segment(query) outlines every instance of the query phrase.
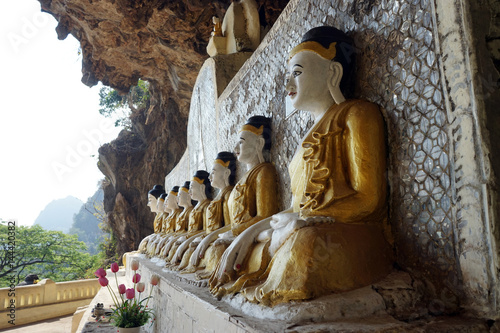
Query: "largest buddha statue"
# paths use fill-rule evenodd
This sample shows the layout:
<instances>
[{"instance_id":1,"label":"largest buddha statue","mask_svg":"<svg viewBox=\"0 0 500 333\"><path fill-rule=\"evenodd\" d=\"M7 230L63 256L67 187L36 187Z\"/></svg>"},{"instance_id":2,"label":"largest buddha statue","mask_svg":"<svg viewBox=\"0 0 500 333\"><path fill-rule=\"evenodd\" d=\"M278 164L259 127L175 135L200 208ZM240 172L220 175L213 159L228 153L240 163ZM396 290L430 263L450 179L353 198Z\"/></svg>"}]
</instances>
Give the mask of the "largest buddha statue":
<instances>
[{"instance_id":1,"label":"largest buddha statue","mask_svg":"<svg viewBox=\"0 0 500 333\"><path fill-rule=\"evenodd\" d=\"M229 293L241 293L249 300L271 306L283 302L308 299L329 293L346 291L368 285L387 275L392 268L393 257L389 230L387 226L387 206L386 159L383 116L376 105L362 100L346 100L343 93L347 88L354 61L352 40L345 34L334 27L319 27L306 32L300 44L289 53L286 89L295 108L310 112L314 119L314 124L305 136L297 149L289 168L293 198L291 208L255 224L244 231L236 238L224 253L210 281L211 291L219 297ZM271 258L262 272L240 274L252 261L265 261L262 254L254 250L260 244L267 244L267 255Z\"/></svg>"}]
</instances>

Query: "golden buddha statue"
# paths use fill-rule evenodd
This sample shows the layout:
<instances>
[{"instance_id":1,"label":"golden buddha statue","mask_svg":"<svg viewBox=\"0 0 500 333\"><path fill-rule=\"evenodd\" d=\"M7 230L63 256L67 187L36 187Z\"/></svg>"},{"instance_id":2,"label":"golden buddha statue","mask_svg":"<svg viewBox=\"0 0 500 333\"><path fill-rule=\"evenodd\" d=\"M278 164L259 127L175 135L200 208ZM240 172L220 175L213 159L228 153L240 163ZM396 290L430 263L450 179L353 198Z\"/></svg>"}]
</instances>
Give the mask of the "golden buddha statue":
<instances>
[{"instance_id":1,"label":"golden buddha statue","mask_svg":"<svg viewBox=\"0 0 500 333\"><path fill-rule=\"evenodd\" d=\"M190 181L186 181L183 186L180 186L177 198L177 202L178 206L182 207L182 210L178 216L175 221L171 221L171 225L173 225L174 230L167 235L167 239L163 247L159 256L162 258L164 258L167 263L172 259L174 253L171 252L172 247L179 238L186 232L189 221L189 216L194 206L189 193Z\"/></svg>"},{"instance_id":2,"label":"golden buddha statue","mask_svg":"<svg viewBox=\"0 0 500 333\"><path fill-rule=\"evenodd\" d=\"M155 218L153 228L154 226L154 233L158 235L161 231L163 226L163 222L165 217L165 213L163 209L164 204L164 200L166 196L166 193L162 193L158 199L156 205L157 215ZM168 217L168 212L167 215Z\"/></svg>"},{"instance_id":3,"label":"golden buddha statue","mask_svg":"<svg viewBox=\"0 0 500 333\"><path fill-rule=\"evenodd\" d=\"M162 217L158 222L156 227L158 231L153 239L148 243L147 252L150 257L155 257L159 244L162 240L165 235L164 228L165 230L165 222L168 218L170 216L171 210L166 204L165 200L169 194L165 193L162 193L159 198L157 204L157 210L163 212Z\"/></svg>"},{"instance_id":4,"label":"golden buddha statue","mask_svg":"<svg viewBox=\"0 0 500 333\"><path fill-rule=\"evenodd\" d=\"M224 233L219 234L218 239L214 242L214 246L221 246L225 248L239 235L253 225L277 212L278 208L277 199L277 181L275 168L271 163L265 162L264 154L269 154L271 143L270 137L271 127L270 119L262 116L252 116L242 128L240 132L240 139L235 149L236 154L239 162L246 164L249 170L237 183L231 193L228 200L228 207L231 226L229 231ZM247 271L261 268L252 266ZM209 283L213 283L213 273ZM246 270L237 273L243 274ZM264 247L259 247L262 252Z\"/></svg>"},{"instance_id":5,"label":"golden buddha statue","mask_svg":"<svg viewBox=\"0 0 500 333\"><path fill-rule=\"evenodd\" d=\"M188 231L177 240L175 245L171 251L175 251L175 253L171 260L171 265L178 265L172 269L180 270L185 268L194 249L193 249L188 246L201 235L205 234L205 230L207 223L208 215L206 210L211 201L211 196L212 188L208 172L204 170L197 170L190 184L189 194L193 200L198 202L191 212L189 218Z\"/></svg>"},{"instance_id":6,"label":"golden buddha statue","mask_svg":"<svg viewBox=\"0 0 500 333\"><path fill-rule=\"evenodd\" d=\"M341 31L332 27L318 27L306 33L301 43L290 52L286 88L295 108L311 112L315 122L299 146L289 167L293 200L291 208L268 219L263 220L244 231L224 253L210 281L211 291L219 297L229 293L241 292L248 300L272 306L276 304L293 300L305 300L333 292L347 291L368 285L382 278L391 271L393 260L390 232L387 222L387 204L386 159L383 117L376 105L363 100L346 100L342 91L346 91L354 61L352 40ZM264 269L249 274L247 266L260 262ZM263 253L255 249L267 243L267 248Z\"/></svg>"},{"instance_id":7,"label":"golden buddha statue","mask_svg":"<svg viewBox=\"0 0 500 333\"><path fill-rule=\"evenodd\" d=\"M205 233L193 240L189 246L192 253L189 260L189 264L183 271L183 273L193 273L199 269L205 268L204 270L196 273L196 278L201 279L208 278L214 269L225 247L216 247L212 246L218 235L231 229L228 205L229 196L234 186L236 170L236 158L234 154L230 152L219 152L214 162L213 168L209 177L212 186L220 190L217 195L210 203L207 208L207 220L205 229Z\"/></svg>"},{"instance_id":8,"label":"golden buddha statue","mask_svg":"<svg viewBox=\"0 0 500 333\"><path fill-rule=\"evenodd\" d=\"M164 211L169 211L169 215L164 219L161 233L160 238L154 250L154 255L157 257L161 257L165 244L169 240L171 236L175 231L175 226L177 225L179 217L183 210L178 204L178 197L180 186L173 186L168 194L165 199L164 206Z\"/></svg>"},{"instance_id":9,"label":"golden buddha statue","mask_svg":"<svg viewBox=\"0 0 500 333\"><path fill-rule=\"evenodd\" d=\"M162 185L155 185L148 193L148 201L147 206L150 207L150 211L156 214L154 219L153 226L154 233L147 236L143 239L139 245L138 250L141 253L145 253L147 250L148 243L155 238L160 233L159 227L164 216L164 212L159 210L158 209L158 198L165 192Z\"/></svg>"},{"instance_id":10,"label":"golden buddha statue","mask_svg":"<svg viewBox=\"0 0 500 333\"><path fill-rule=\"evenodd\" d=\"M223 36L222 28L222 24L220 19L216 16L214 16L212 17L213 27L213 31L211 32L211 36L219 37Z\"/></svg>"}]
</instances>

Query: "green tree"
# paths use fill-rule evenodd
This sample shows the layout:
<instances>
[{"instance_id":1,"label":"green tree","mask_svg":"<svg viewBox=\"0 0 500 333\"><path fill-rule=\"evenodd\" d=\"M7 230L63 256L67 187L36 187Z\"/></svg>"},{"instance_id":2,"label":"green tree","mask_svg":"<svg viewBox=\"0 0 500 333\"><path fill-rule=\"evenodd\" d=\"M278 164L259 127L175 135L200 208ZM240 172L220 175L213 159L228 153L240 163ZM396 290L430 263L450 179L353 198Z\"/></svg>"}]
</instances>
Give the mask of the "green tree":
<instances>
[{"instance_id":1,"label":"green tree","mask_svg":"<svg viewBox=\"0 0 500 333\"><path fill-rule=\"evenodd\" d=\"M116 117L115 126L119 126L130 127L130 122L129 117L131 112L135 112L140 108L147 107L150 98L149 83L140 79L139 79L137 85L131 88L129 92L125 95L120 95L116 90L106 86L101 88L99 92L99 104L101 108L99 110L100 114L106 117Z\"/></svg>"},{"instance_id":2,"label":"green tree","mask_svg":"<svg viewBox=\"0 0 500 333\"><path fill-rule=\"evenodd\" d=\"M92 256L86 252L86 245L77 239L77 235L68 235L58 231L48 231L37 225L29 227L23 226L15 226L15 236L3 222L0 226L0 273L0 288L9 285L10 278L14 276L18 284L27 274L36 274L41 278L49 278L57 282L92 277L92 272L99 265L97 256Z\"/></svg>"}]
</instances>

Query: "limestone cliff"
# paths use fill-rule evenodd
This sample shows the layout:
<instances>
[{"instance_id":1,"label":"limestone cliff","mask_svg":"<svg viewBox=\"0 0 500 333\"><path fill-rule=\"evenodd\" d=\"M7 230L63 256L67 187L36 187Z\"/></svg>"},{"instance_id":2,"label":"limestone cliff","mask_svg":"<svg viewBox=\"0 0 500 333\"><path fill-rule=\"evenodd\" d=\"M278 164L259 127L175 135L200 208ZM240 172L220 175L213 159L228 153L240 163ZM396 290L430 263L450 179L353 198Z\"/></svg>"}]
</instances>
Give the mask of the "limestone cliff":
<instances>
[{"instance_id":1,"label":"limestone cliff","mask_svg":"<svg viewBox=\"0 0 500 333\"><path fill-rule=\"evenodd\" d=\"M99 167L110 181L105 190L105 207L111 227L118 239L118 253L134 250L142 238L152 232L153 215L147 207L147 191L155 184L163 184L164 177L175 165L182 155L186 146L186 130L191 92L199 69L207 57L206 48L212 28L211 16L217 15L222 18L231 0L216 0L208 2L200 0L137 0L39 0L43 10L53 15L59 23L56 29L60 40L71 34L80 41L82 52L82 82L90 87L100 82L126 94L139 78L150 82L151 98L148 107L132 114L132 130L122 131L116 140L99 148ZM261 25L267 29L275 22L288 0L258 0Z\"/></svg>"}]
</instances>

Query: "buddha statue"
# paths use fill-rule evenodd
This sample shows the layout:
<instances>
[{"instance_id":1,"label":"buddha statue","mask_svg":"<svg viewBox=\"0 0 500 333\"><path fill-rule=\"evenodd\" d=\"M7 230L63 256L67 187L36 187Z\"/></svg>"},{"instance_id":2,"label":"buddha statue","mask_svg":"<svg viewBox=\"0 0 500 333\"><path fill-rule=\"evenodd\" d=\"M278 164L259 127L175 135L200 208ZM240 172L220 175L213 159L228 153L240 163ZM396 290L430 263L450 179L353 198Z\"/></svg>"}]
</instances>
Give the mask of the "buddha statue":
<instances>
[{"instance_id":1,"label":"buddha statue","mask_svg":"<svg viewBox=\"0 0 500 333\"><path fill-rule=\"evenodd\" d=\"M155 233L155 237L151 239L148 244L147 251L148 255L152 257L156 255L156 251L158 247L158 245L161 241L164 235L164 231L163 233L165 221L168 217L171 211L170 209L165 209L165 200L168 195L167 193L162 193L157 201L157 211L161 212L161 217L158 223L157 228L158 232Z\"/></svg>"},{"instance_id":2,"label":"buddha statue","mask_svg":"<svg viewBox=\"0 0 500 333\"><path fill-rule=\"evenodd\" d=\"M295 108L310 112L314 119L314 124L302 140L289 166L293 199L291 208L255 224L239 235L224 253L210 281L212 293L220 297L228 293L242 293L248 300L271 306L288 301L309 299L330 293L347 291L368 285L382 278L391 271L393 260L390 232L387 222L387 204L386 159L383 117L377 105L361 100L346 100L343 93L347 90L354 60L353 53L344 51L353 49L352 40L338 29L331 27L319 27L306 32L300 44L289 53L286 89ZM253 273L244 272L249 264L256 261L267 262L261 253L254 250L262 244L267 244L266 253L270 259L264 270Z\"/></svg>"},{"instance_id":3,"label":"buddha statue","mask_svg":"<svg viewBox=\"0 0 500 333\"><path fill-rule=\"evenodd\" d=\"M160 216L157 221L155 218L154 232L157 234L161 233L161 229L162 230L165 217L168 216L168 212L165 212L163 208L164 206L164 201L167 195L166 193L162 193L157 200L156 209L156 210Z\"/></svg>"},{"instance_id":4,"label":"buddha statue","mask_svg":"<svg viewBox=\"0 0 500 333\"><path fill-rule=\"evenodd\" d=\"M165 259L168 264L172 258L175 253L169 253L172 247L178 239L180 237L186 232L189 221L189 216L194 206L193 202L189 193L190 181L186 181L183 186L180 187L178 194L177 201L177 205L182 208L182 210L174 221L170 221L171 224L170 228L174 227L173 232L171 232L167 235L167 239L160 254L160 257Z\"/></svg>"},{"instance_id":5,"label":"buddha statue","mask_svg":"<svg viewBox=\"0 0 500 333\"><path fill-rule=\"evenodd\" d=\"M179 186L174 186L170 191L166 197L164 203L163 210L169 212L169 215L164 219L160 236L157 244L154 250L154 256L160 257L162 251L166 243L169 239L171 235L175 230L176 223L179 217L182 212L182 208L178 204L178 200Z\"/></svg>"},{"instance_id":6,"label":"buddha statue","mask_svg":"<svg viewBox=\"0 0 500 333\"><path fill-rule=\"evenodd\" d=\"M231 224L229 215L228 200L235 183L236 171L236 158L233 153L224 151L225 152L219 152L214 162L209 178L213 187L219 189L217 196L212 200L207 208L207 223L205 229L205 233L197 237L190 245L194 253L190 256L189 265L183 271L183 273L196 273L196 279L204 279L208 278L214 269L225 248L221 246L216 247L212 244L220 234L231 230ZM204 269L197 272L200 269Z\"/></svg>"},{"instance_id":7,"label":"buddha statue","mask_svg":"<svg viewBox=\"0 0 500 333\"><path fill-rule=\"evenodd\" d=\"M176 251L170 262L173 265L179 265L174 269L179 270L185 268L194 249L188 251L190 243L194 241L200 235L205 233L205 228L207 224L207 214L206 210L211 201L211 195L212 189L208 172L204 170L197 170L190 184L189 194L193 200L197 201L196 205L190 213L188 228L187 232L176 241L176 244L171 251Z\"/></svg>"},{"instance_id":8,"label":"buddha statue","mask_svg":"<svg viewBox=\"0 0 500 333\"><path fill-rule=\"evenodd\" d=\"M145 253L149 242L158 235L160 231L161 221L163 217L163 211L159 211L157 207L157 201L161 194L165 192L162 185L155 185L148 193L148 201L147 205L150 209L151 212L156 214L154 219L153 226L154 233L145 237L141 242L138 249L139 253Z\"/></svg>"},{"instance_id":9,"label":"buddha statue","mask_svg":"<svg viewBox=\"0 0 500 333\"><path fill-rule=\"evenodd\" d=\"M167 208L165 204L165 201L168 195L166 192L164 193L162 193L159 198L157 204L157 210L161 212L163 212L163 217L161 221L161 223L159 223L159 233L162 233L164 229L165 225L165 220L168 216L170 212L170 209Z\"/></svg>"},{"instance_id":10,"label":"buddha statue","mask_svg":"<svg viewBox=\"0 0 500 333\"><path fill-rule=\"evenodd\" d=\"M269 155L271 143L270 137L271 125L270 119L262 116L252 116L242 128L239 134L240 139L235 147L235 151L238 161L250 168L237 183L229 196L228 203L231 230L218 235L218 239L214 242L213 246L227 248L233 240L248 228L260 221L273 215L278 211L277 196L277 180L276 171L273 165L265 160L264 155ZM237 273L255 272L261 269L259 261ZM265 246L259 246L257 251L264 252ZM215 281L211 278L210 282Z\"/></svg>"}]
</instances>

